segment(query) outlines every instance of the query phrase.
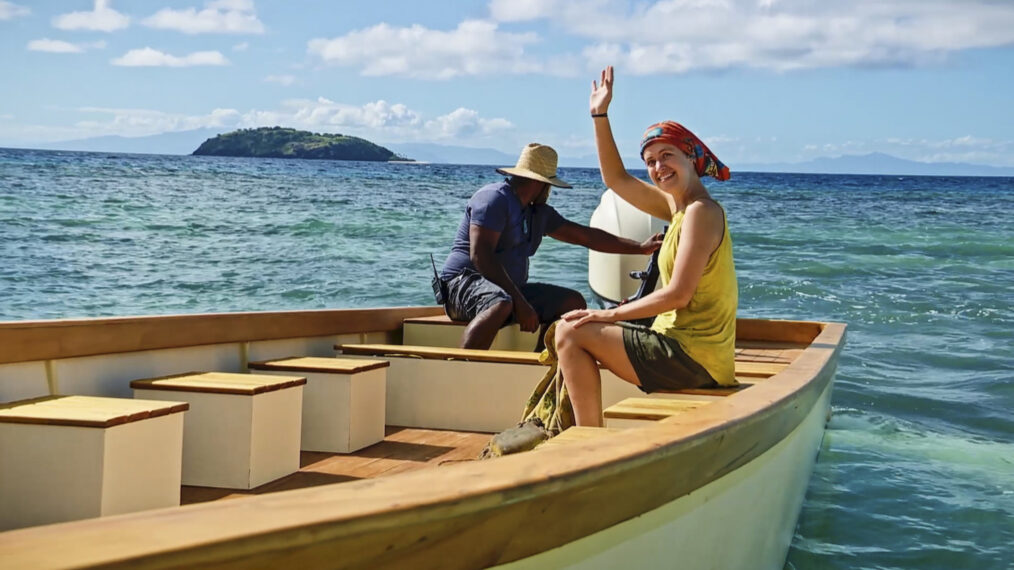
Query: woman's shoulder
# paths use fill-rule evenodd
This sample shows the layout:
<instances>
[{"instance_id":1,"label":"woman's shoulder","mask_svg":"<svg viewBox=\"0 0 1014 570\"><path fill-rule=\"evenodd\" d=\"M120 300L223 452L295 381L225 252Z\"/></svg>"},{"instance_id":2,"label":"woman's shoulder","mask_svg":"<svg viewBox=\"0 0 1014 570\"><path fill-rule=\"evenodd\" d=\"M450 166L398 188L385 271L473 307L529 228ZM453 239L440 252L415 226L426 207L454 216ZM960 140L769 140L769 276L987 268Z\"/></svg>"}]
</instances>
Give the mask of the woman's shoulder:
<instances>
[{"instance_id":1,"label":"woman's shoulder","mask_svg":"<svg viewBox=\"0 0 1014 570\"><path fill-rule=\"evenodd\" d=\"M688 219L692 217L709 222L724 222L725 214L724 210L720 204L711 198L705 198L696 200L687 206L685 215Z\"/></svg>"}]
</instances>

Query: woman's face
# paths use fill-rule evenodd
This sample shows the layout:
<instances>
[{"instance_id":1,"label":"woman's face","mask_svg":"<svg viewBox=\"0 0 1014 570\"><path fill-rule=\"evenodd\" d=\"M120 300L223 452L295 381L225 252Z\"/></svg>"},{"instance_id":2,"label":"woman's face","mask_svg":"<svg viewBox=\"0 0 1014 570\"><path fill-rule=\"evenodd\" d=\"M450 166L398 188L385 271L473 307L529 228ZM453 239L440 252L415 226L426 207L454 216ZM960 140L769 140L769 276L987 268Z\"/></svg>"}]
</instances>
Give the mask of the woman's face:
<instances>
[{"instance_id":1,"label":"woman's face","mask_svg":"<svg viewBox=\"0 0 1014 570\"><path fill-rule=\"evenodd\" d=\"M696 176L696 172L690 159L682 150L668 142L658 141L648 145L642 155L650 178L655 185L664 190L679 190L688 188L691 180Z\"/></svg>"}]
</instances>

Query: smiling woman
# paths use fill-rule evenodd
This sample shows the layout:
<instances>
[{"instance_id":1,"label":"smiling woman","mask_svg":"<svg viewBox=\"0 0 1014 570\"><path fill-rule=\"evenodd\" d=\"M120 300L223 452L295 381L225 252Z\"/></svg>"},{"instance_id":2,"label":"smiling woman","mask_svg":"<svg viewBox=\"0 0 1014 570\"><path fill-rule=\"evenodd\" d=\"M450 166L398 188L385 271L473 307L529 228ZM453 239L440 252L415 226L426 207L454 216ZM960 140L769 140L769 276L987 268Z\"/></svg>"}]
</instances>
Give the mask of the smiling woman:
<instances>
[{"instance_id":1,"label":"smiling woman","mask_svg":"<svg viewBox=\"0 0 1014 570\"><path fill-rule=\"evenodd\" d=\"M603 422L600 363L621 378L648 393L672 389L728 387L737 385L734 368L736 313L738 293L729 232L724 210L710 195L699 177L708 175L720 180L728 180L729 171L699 138L679 124L669 121L650 126L641 140L641 153L654 186L646 183L626 172L610 130L607 110L612 99L613 71L611 66L601 73L601 84L593 83L590 104L603 179L618 195L647 214L672 221L658 258L661 288L637 300L608 310L576 310L564 315L555 332L560 366L571 396L578 425L601 426ZM653 316L654 320L650 329L628 323Z\"/></svg>"}]
</instances>

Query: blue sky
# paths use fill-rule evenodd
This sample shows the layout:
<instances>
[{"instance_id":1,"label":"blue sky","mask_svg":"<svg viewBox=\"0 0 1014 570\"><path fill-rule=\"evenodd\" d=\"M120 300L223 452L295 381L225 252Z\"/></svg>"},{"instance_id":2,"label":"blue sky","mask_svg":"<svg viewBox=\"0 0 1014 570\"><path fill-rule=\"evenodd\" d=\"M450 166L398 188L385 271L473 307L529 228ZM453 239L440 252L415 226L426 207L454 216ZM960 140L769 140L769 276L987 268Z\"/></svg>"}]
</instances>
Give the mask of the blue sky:
<instances>
[{"instance_id":1,"label":"blue sky","mask_svg":"<svg viewBox=\"0 0 1014 570\"><path fill-rule=\"evenodd\" d=\"M108 135L141 136L200 128L229 129L276 125L361 136L380 143L425 142L497 149L514 155L529 140L552 144L566 157L593 153L587 101L590 84L604 64L616 66L616 95L610 114L621 150L634 156L638 137L648 124L667 118L694 129L727 164L804 161L811 158L878 151L913 160L1014 166L1014 0L682 0L623 2L608 0L375 1L114 0L0 0L0 146L19 146Z\"/></svg>"}]
</instances>

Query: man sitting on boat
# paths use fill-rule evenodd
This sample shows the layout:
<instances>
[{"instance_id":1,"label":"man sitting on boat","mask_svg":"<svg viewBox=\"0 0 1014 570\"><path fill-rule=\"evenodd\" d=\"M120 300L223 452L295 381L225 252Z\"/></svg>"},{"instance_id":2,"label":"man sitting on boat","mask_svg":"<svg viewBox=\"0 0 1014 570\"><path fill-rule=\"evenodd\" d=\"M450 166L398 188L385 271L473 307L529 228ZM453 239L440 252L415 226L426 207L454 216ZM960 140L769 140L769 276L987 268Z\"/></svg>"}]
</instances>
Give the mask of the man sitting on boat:
<instances>
[{"instance_id":1,"label":"man sitting on boat","mask_svg":"<svg viewBox=\"0 0 1014 570\"><path fill-rule=\"evenodd\" d=\"M502 326L516 322L524 332L535 332L541 324L543 329L566 312L586 308L586 301L580 292L556 285L528 282L529 258L534 255L545 235L569 243L608 253L650 254L661 246L661 236L653 236L641 243L567 220L546 203L552 186L571 189L569 184L557 177L557 152L548 146L532 142L524 148L515 166L496 169L507 179L480 188L467 203L464 216L440 275L446 289L445 311L452 320L468 322L459 345L463 348L488 349Z\"/></svg>"}]
</instances>

